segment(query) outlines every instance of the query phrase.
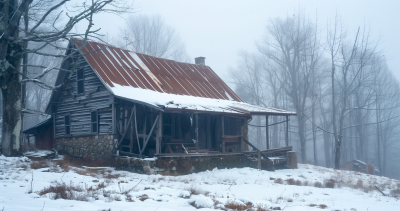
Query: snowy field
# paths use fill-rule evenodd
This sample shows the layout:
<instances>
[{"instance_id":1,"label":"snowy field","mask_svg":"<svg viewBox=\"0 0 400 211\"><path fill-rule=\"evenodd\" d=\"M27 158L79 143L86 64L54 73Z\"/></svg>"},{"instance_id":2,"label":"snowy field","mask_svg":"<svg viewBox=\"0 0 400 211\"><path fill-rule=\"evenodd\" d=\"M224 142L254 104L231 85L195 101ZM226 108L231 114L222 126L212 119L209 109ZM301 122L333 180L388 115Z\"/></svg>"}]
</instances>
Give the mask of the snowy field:
<instances>
[{"instance_id":1,"label":"snowy field","mask_svg":"<svg viewBox=\"0 0 400 211\"><path fill-rule=\"evenodd\" d=\"M299 211L307 210L374 211L393 211L400 210L400 202L397 197L400 193L400 181L387 178L345 171L340 171L309 165L299 165L299 169L293 170L278 170L274 172L262 171L250 168L236 169L221 169L182 176L143 175L121 171L116 171L111 168L80 168L57 165L53 162L33 162L24 157L18 158L7 158L0 155L0 210L9 211L19 211L23 210L42 211L73 210L86 211L110 210L114 211L125 210L150 210L155 211L182 210L276 210ZM386 196L379 192L378 187Z\"/></svg>"}]
</instances>

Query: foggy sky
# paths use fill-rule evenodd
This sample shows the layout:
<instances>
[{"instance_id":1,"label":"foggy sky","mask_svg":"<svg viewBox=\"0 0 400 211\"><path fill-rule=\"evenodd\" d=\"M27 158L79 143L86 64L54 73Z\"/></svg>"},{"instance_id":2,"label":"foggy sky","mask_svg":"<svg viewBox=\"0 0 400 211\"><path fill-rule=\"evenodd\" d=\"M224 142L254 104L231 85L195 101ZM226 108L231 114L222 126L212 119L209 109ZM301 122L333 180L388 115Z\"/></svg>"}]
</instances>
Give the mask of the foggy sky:
<instances>
[{"instance_id":1,"label":"foggy sky","mask_svg":"<svg viewBox=\"0 0 400 211\"><path fill-rule=\"evenodd\" d=\"M288 14L292 15L300 8L313 18L317 15L320 27L325 27L328 18L333 18L337 10L343 21L351 32L356 32L357 28L365 25L370 28L376 40L380 39L380 46L383 54L387 59L389 67L400 81L400 64L399 60L400 40L400 11L400 0L375 1L367 0L338 0L332 1L308 0L281 0L277 1L255 0L248 1L228 0L150 0L135 0L135 14L159 14L172 26L177 30L186 44L189 55L193 58L200 56L206 57L206 65L210 66L215 72L226 80L228 66L234 66L238 58L238 50L256 51L255 42L261 39L269 19L277 17L284 17ZM107 33L111 36L118 36L119 29L124 26L124 19L113 15L101 14L96 17L95 21L96 27L101 27L103 33Z\"/></svg>"}]
</instances>

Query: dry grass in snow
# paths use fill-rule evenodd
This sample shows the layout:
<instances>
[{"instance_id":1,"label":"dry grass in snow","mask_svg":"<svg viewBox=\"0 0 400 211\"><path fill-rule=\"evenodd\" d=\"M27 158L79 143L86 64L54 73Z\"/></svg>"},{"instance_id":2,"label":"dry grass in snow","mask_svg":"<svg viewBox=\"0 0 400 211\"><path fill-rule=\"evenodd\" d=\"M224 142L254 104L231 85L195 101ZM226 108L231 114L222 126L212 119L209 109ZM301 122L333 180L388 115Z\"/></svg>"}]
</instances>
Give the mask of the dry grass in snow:
<instances>
[{"instance_id":1,"label":"dry grass in snow","mask_svg":"<svg viewBox=\"0 0 400 211\"><path fill-rule=\"evenodd\" d=\"M50 161L31 161L26 158L7 158L0 155L0 211L4 206L4 211L21 210L150 210L233 210L263 211L268 210L340 210L397 210L400 205L398 198L400 194L400 181L382 177L346 171L341 171L309 165L299 165L299 169L293 170L278 170L274 172L261 171L249 168L235 169L222 169L181 176L144 175L121 171L116 171L112 168L84 168L70 163L66 160Z\"/></svg>"}]
</instances>

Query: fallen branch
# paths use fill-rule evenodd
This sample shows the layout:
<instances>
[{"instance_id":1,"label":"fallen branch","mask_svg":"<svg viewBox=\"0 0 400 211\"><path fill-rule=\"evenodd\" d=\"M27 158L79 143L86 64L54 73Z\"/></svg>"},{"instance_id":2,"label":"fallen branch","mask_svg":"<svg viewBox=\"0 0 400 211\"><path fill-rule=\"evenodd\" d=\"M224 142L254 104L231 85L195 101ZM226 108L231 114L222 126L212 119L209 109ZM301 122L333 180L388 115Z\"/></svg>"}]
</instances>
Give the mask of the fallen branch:
<instances>
[{"instance_id":1,"label":"fallen branch","mask_svg":"<svg viewBox=\"0 0 400 211\"><path fill-rule=\"evenodd\" d=\"M127 191L120 193L122 194L126 194L132 191L135 187L141 183L143 179L141 179L135 186L130 189L127 190Z\"/></svg>"},{"instance_id":2,"label":"fallen branch","mask_svg":"<svg viewBox=\"0 0 400 211\"><path fill-rule=\"evenodd\" d=\"M381 193L382 193L383 196L386 196L377 186L373 186Z\"/></svg>"}]
</instances>

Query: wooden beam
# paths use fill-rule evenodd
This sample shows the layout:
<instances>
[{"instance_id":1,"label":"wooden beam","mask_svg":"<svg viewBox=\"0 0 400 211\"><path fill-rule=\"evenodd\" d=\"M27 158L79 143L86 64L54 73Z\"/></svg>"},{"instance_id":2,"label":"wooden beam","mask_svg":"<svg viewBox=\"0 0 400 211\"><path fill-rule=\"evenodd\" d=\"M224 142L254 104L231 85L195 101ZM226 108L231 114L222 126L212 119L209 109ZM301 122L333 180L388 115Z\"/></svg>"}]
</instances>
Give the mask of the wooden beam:
<instances>
[{"instance_id":1,"label":"wooden beam","mask_svg":"<svg viewBox=\"0 0 400 211\"><path fill-rule=\"evenodd\" d=\"M256 147L251 143L248 141L244 139L242 140L245 142L256 150L260 152L261 153L261 157L262 155L268 162L270 160L267 155Z\"/></svg>"},{"instance_id":2,"label":"wooden beam","mask_svg":"<svg viewBox=\"0 0 400 211\"><path fill-rule=\"evenodd\" d=\"M147 136L147 139L146 139L141 152L140 154L143 154L145 148L146 148L149 138L150 138L154 128L155 128L156 123L157 124L159 117L159 115L157 115L156 119L152 127L148 136L146 134L145 137Z\"/></svg>"},{"instance_id":3,"label":"wooden beam","mask_svg":"<svg viewBox=\"0 0 400 211\"><path fill-rule=\"evenodd\" d=\"M53 116L53 120L52 118L53 124L53 137L55 140L56 136L56 127L55 123L56 119L56 114L55 113L51 116Z\"/></svg>"},{"instance_id":4,"label":"wooden beam","mask_svg":"<svg viewBox=\"0 0 400 211\"><path fill-rule=\"evenodd\" d=\"M196 153L198 153L198 147L199 137L198 122L198 115L196 112Z\"/></svg>"},{"instance_id":5,"label":"wooden beam","mask_svg":"<svg viewBox=\"0 0 400 211\"><path fill-rule=\"evenodd\" d=\"M116 115L115 108L116 110L115 105L116 104L112 103L112 131L113 135L116 135L116 123L115 125L116 121Z\"/></svg>"},{"instance_id":6,"label":"wooden beam","mask_svg":"<svg viewBox=\"0 0 400 211\"><path fill-rule=\"evenodd\" d=\"M282 152L292 151L292 147L290 146L288 147L279 148L275 149L264 150L260 151L265 154L279 153ZM244 151L243 153L251 155L256 155L258 153L256 149L255 151Z\"/></svg>"},{"instance_id":7,"label":"wooden beam","mask_svg":"<svg viewBox=\"0 0 400 211\"><path fill-rule=\"evenodd\" d=\"M147 122L146 124L147 119L146 116L148 115L144 114L144 118L143 133L142 132L143 136L142 147L143 145L142 150L143 151L145 141L146 137L146 128Z\"/></svg>"},{"instance_id":8,"label":"wooden beam","mask_svg":"<svg viewBox=\"0 0 400 211\"><path fill-rule=\"evenodd\" d=\"M286 146L289 146L289 138L288 134L289 124L289 119L287 115L286 117L286 129L285 138Z\"/></svg>"},{"instance_id":9,"label":"wooden beam","mask_svg":"<svg viewBox=\"0 0 400 211\"><path fill-rule=\"evenodd\" d=\"M160 154L161 153L161 149L162 133L162 112L159 112L159 116L158 123L156 139L156 154Z\"/></svg>"},{"instance_id":10,"label":"wooden beam","mask_svg":"<svg viewBox=\"0 0 400 211\"><path fill-rule=\"evenodd\" d=\"M224 132L224 116L222 116L222 152L225 152L225 142L224 137L225 133Z\"/></svg>"},{"instance_id":11,"label":"wooden beam","mask_svg":"<svg viewBox=\"0 0 400 211\"><path fill-rule=\"evenodd\" d=\"M268 127L269 121L268 122L269 118L269 117L268 115L264 116L266 117L266 145L267 149L270 149L269 134L269 125Z\"/></svg>"},{"instance_id":12,"label":"wooden beam","mask_svg":"<svg viewBox=\"0 0 400 211\"><path fill-rule=\"evenodd\" d=\"M129 148L129 152L132 153L133 147L133 133L134 127L133 122L129 125L131 126L130 129L130 141ZM132 107L131 112L131 116L133 112L134 112Z\"/></svg>"},{"instance_id":13,"label":"wooden beam","mask_svg":"<svg viewBox=\"0 0 400 211\"><path fill-rule=\"evenodd\" d=\"M244 146L243 141L243 131L244 121L246 120L241 120L240 135L241 136L240 139L240 152L243 152L244 150L244 148L243 144Z\"/></svg>"},{"instance_id":14,"label":"wooden beam","mask_svg":"<svg viewBox=\"0 0 400 211\"><path fill-rule=\"evenodd\" d=\"M135 157L142 157L138 154L130 153L122 151L118 152L122 155L130 156Z\"/></svg>"},{"instance_id":15,"label":"wooden beam","mask_svg":"<svg viewBox=\"0 0 400 211\"><path fill-rule=\"evenodd\" d=\"M261 151L258 151L258 169L261 170Z\"/></svg>"},{"instance_id":16,"label":"wooden beam","mask_svg":"<svg viewBox=\"0 0 400 211\"><path fill-rule=\"evenodd\" d=\"M136 117L137 119L136 109L136 105L134 105L133 109L135 117L135 129L137 141L139 152L141 152L141 149L139 139L137 128L137 121Z\"/></svg>"}]
</instances>

